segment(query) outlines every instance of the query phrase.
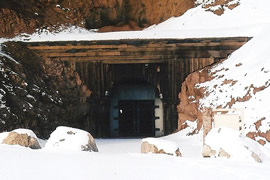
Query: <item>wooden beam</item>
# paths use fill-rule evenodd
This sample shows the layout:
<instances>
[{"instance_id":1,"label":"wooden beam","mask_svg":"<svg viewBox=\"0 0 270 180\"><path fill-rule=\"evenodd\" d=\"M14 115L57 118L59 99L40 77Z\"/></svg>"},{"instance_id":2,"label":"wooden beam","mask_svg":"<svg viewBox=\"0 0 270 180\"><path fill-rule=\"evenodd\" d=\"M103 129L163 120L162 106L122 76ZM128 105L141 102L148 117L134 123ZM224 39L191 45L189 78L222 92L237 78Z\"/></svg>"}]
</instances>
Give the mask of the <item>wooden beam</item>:
<instances>
[{"instance_id":1,"label":"wooden beam","mask_svg":"<svg viewBox=\"0 0 270 180\"><path fill-rule=\"evenodd\" d=\"M130 63L143 63L164 62L169 59L202 58L216 58L220 59L224 58L247 42L250 39L246 37L239 37L235 38L213 38L191 39L150 39L138 40L134 39L126 40L89 41L45 42L41 42L27 43L27 47L45 58L53 58L57 60L82 62L85 61L101 61L104 63L110 63L117 64L117 60L119 64Z\"/></svg>"}]
</instances>

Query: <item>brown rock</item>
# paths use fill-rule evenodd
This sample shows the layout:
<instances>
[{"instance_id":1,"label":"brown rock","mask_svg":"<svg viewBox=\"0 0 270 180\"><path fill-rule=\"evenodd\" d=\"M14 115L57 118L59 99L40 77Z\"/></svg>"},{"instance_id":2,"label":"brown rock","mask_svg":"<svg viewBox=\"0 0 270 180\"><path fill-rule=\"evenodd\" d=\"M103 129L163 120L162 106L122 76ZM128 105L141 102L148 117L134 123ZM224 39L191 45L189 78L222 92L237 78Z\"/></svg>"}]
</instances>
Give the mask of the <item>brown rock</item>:
<instances>
[{"instance_id":1,"label":"brown rock","mask_svg":"<svg viewBox=\"0 0 270 180\"><path fill-rule=\"evenodd\" d=\"M198 105L198 100L203 97L204 97L205 89L203 88L197 88L194 86L198 83L202 83L206 81L208 81L212 79L212 75L208 74L208 69L212 66L208 66L208 67L200 71L197 71L190 74L188 76L182 84L181 91L179 94L180 103L177 107L178 115L178 130L179 130L183 129L184 125L188 119L188 121L193 121L198 120L197 123L198 123L197 128L193 133L194 133L198 132L201 128L203 124L203 119L202 121L203 116L201 111L199 109Z\"/></svg>"},{"instance_id":2,"label":"brown rock","mask_svg":"<svg viewBox=\"0 0 270 180\"><path fill-rule=\"evenodd\" d=\"M267 131L265 134L265 138L269 143L270 141L270 131Z\"/></svg>"},{"instance_id":3,"label":"brown rock","mask_svg":"<svg viewBox=\"0 0 270 180\"><path fill-rule=\"evenodd\" d=\"M229 8L231 10L238 6L239 4L239 2L235 1L237 2L232 3L231 4L232 0L215 0L214 2L210 1L208 3L204 4L203 8L204 8L209 11L213 12L215 14L220 16L221 15L225 12L225 7ZM212 10L213 7L216 10ZM216 7L219 7L217 10Z\"/></svg>"},{"instance_id":4,"label":"brown rock","mask_svg":"<svg viewBox=\"0 0 270 180\"><path fill-rule=\"evenodd\" d=\"M141 153L147 153L151 152L149 153L161 154L174 155L174 154L168 153L166 152L162 149L158 149L156 146L145 141L143 143L142 141L141 148ZM175 151L175 154L176 156L181 157L182 157L182 155L178 147Z\"/></svg>"},{"instance_id":5,"label":"brown rock","mask_svg":"<svg viewBox=\"0 0 270 180\"><path fill-rule=\"evenodd\" d=\"M203 147L202 153L203 157L208 157L215 156L216 155L216 151L211 149L212 148L208 145L204 144Z\"/></svg>"},{"instance_id":6,"label":"brown rock","mask_svg":"<svg viewBox=\"0 0 270 180\"><path fill-rule=\"evenodd\" d=\"M255 140L256 135L257 136L256 132L249 132L246 136L254 140Z\"/></svg>"},{"instance_id":7,"label":"brown rock","mask_svg":"<svg viewBox=\"0 0 270 180\"><path fill-rule=\"evenodd\" d=\"M261 139L257 141L259 142L257 143L259 143L264 146L266 143L266 141Z\"/></svg>"},{"instance_id":8,"label":"brown rock","mask_svg":"<svg viewBox=\"0 0 270 180\"><path fill-rule=\"evenodd\" d=\"M230 158L230 154L229 154L221 148L219 151L219 152L218 156L221 157L223 157Z\"/></svg>"},{"instance_id":9,"label":"brown rock","mask_svg":"<svg viewBox=\"0 0 270 180\"><path fill-rule=\"evenodd\" d=\"M212 113L211 109L207 108L206 107L203 111L203 120L202 118L203 122L203 140L205 140L205 138L212 128Z\"/></svg>"},{"instance_id":10,"label":"brown rock","mask_svg":"<svg viewBox=\"0 0 270 180\"><path fill-rule=\"evenodd\" d=\"M36 138L29 136L26 134L19 134L15 132L10 132L6 138L4 139L2 143L5 144L14 145L18 145L26 147L29 147L33 149L40 149L41 147L39 143Z\"/></svg>"},{"instance_id":11,"label":"brown rock","mask_svg":"<svg viewBox=\"0 0 270 180\"><path fill-rule=\"evenodd\" d=\"M95 140L91 134L88 134L88 139L89 137L88 144L86 146L82 146L82 151L89 151L92 152L90 151L97 152L98 152L98 149L96 145Z\"/></svg>"}]
</instances>

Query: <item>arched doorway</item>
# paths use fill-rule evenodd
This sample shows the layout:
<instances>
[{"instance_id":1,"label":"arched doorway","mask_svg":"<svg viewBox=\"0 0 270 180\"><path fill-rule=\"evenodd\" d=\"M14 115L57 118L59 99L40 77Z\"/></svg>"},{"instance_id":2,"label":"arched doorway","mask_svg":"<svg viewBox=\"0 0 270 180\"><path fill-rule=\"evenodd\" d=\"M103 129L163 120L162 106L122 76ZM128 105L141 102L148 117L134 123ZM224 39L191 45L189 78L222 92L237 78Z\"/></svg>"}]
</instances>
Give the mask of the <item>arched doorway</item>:
<instances>
[{"instance_id":1,"label":"arched doorway","mask_svg":"<svg viewBox=\"0 0 270 180\"><path fill-rule=\"evenodd\" d=\"M156 90L154 86L144 81L133 81L126 83L122 83L117 86L115 86L112 92L112 95L110 107L110 132L111 136L116 137L137 137L156 136L160 136L164 134L163 125L163 108L161 99L157 95L159 94Z\"/></svg>"}]
</instances>

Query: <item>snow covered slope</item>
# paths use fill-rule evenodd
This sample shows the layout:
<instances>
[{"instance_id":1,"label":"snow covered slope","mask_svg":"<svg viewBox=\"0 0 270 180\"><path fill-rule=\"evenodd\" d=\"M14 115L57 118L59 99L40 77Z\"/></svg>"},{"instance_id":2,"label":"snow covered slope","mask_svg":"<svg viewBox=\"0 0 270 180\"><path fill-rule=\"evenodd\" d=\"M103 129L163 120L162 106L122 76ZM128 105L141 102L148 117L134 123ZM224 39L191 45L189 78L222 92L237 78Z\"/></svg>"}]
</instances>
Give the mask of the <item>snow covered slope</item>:
<instances>
[{"instance_id":1,"label":"snow covered slope","mask_svg":"<svg viewBox=\"0 0 270 180\"><path fill-rule=\"evenodd\" d=\"M202 87L206 89L204 98L200 100L200 108L207 107L215 108L219 107L228 108L239 108L244 110L244 127L246 133L254 132L259 133L254 137L257 140L263 139L269 141L268 135L270 131L270 109L269 105L270 89L270 62L269 64L270 56L269 51L270 47L269 43L270 39L269 30L270 32L270 26L267 26L260 34L256 36L241 48L235 52L226 60L222 63L217 65L210 70L210 75L214 77L214 79L197 86ZM209 93L209 96L205 95Z\"/></svg>"},{"instance_id":2,"label":"snow covered slope","mask_svg":"<svg viewBox=\"0 0 270 180\"><path fill-rule=\"evenodd\" d=\"M208 2L206 1L197 7L189 10L183 15L179 17L173 17L166 21L155 26L148 28L148 30L179 30L177 31L197 30L204 31L204 33L219 33L214 31L219 31L223 32L226 30L228 35L234 31L235 31L241 34L237 29L247 30L242 32L244 34L252 27L256 28L264 25L270 23L270 10L269 12L270 2L267 0L239 0L240 5L232 10L227 9L223 15L219 16L203 8Z\"/></svg>"}]
</instances>

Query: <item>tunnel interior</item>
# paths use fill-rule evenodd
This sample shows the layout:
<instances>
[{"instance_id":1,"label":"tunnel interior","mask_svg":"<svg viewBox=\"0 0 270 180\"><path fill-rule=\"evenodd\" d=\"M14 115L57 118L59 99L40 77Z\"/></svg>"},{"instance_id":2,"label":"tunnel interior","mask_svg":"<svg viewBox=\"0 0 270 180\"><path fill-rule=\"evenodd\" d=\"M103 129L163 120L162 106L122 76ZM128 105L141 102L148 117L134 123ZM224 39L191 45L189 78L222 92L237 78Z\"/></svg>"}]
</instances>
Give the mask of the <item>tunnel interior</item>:
<instances>
[{"instance_id":1,"label":"tunnel interior","mask_svg":"<svg viewBox=\"0 0 270 180\"><path fill-rule=\"evenodd\" d=\"M112 95L110 107L110 128L111 136L116 137L138 137L155 136L159 136L164 134L163 127L163 109L162 102L159 96L158 90L154 86L149 83L145 81L131 81L120 84L114 88Z\"/></svg>"},{"instance_id":2,"label":"tunnel interior","mask_svg":"<svg viewBox=\"0 0 270 180\"><path fill-rule=\"evenodd\" d=\"M154 101L152 100L122 100L118 102L118 120L119 126L118 130L119 132L119 136L123 137L136 136L155 136L154 132L155 128L154 123Z\"/></svg>"}]
</instances>

